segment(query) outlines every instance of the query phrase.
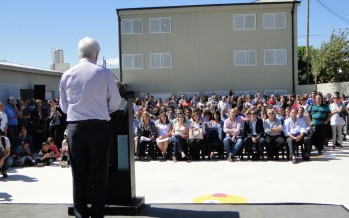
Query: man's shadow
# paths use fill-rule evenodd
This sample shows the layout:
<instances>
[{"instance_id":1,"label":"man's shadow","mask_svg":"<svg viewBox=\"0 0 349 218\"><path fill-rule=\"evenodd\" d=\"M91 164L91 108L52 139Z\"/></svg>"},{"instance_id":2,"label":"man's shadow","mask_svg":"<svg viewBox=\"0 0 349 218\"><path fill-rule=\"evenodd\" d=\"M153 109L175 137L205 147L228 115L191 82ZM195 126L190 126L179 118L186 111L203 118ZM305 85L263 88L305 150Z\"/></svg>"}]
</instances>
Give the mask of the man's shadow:
<instances>
[{"instance_id":1,"label":"man's shadow","mask_svg":"<svg viewBox=\"0 0 349 218\"><path fill-rule=\"evenodd\" d=\"M13 200L12 197L13 196L7 193L0 192L0 202L9 202Z\"/></svg>"},{"instance_id":2,"label":"man's shadow","mask_svg":"<svg viewBox=\"0 0 349 218\"><path fill-rule=\"evenodd\" d=\"M19 172L17 170L17 169L10 168L7 172L8 173L12 173L8 175L10 176L6 178L0 177L0 181L4 182L13 181L32 182L36 182L40 181L36 178L30 177L25 175L17 174L12 174L15 173Z\"/></svg>"}]
</instances>

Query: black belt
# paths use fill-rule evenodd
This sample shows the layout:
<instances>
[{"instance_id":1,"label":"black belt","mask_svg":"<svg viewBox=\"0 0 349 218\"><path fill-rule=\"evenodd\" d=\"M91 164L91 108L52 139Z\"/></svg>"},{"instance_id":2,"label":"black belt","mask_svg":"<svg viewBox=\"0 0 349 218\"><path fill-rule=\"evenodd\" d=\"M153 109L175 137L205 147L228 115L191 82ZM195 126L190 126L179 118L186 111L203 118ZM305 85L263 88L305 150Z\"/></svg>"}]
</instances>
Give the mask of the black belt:
<instances>
[{"instance_id":1,"label":"black belt","mask_svg":"<svg viewBox=\"0 0 349 218\"><path fill-rule=\"evenodd\" d=\"M107 121L105 120L91 119L86 120L72 121L68 121L68 124L92 124L103 123L107 123Z\"/></svg>"}]
</instances>

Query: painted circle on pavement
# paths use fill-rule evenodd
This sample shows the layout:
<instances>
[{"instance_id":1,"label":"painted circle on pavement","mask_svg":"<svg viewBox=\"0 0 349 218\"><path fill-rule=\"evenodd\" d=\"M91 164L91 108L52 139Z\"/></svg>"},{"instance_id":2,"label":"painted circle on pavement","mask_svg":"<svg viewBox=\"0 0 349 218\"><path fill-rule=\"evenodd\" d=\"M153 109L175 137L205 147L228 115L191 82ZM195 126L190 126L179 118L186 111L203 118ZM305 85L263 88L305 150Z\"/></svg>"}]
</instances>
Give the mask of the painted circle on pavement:
<instances>
[{"instance_id":1,"label":"painted circle on pavement","mask_svg":"<svg viewBox=\"0 0 349 218\"><path fill-rule=\"evenodd\" d=\"M244 198L239 196L229 195L221 193L215 193L215 194L200 196L193 199L193 202L196 203L209 203L213 204L228 203L247 203L247 199Z\"/></svg>"}]
</instances>

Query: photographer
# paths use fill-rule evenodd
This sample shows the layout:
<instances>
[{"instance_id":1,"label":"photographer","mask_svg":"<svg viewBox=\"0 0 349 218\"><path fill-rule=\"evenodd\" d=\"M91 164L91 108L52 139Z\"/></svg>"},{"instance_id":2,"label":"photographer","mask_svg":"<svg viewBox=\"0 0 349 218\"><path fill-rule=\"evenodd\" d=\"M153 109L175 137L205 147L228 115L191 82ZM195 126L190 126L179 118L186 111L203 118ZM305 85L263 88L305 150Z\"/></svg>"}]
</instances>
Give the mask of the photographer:
<instances>
[{"instance_id":1,"label":"photographer","mask_svg":"<svg viewBox=\"0 0 349 218\"><path fill-rule=\"evenodd\" d=\"M18 118L18 125L20 128L24 127L28 129L29 129L30 119L30 111L28 107L28 102L23 100L22 98L18 98L17 103L18 101L17 108L20 113L20 116ZM20 144L20 141L19 142Z\"/></svg>"},{"instance_id":2,"label":"photographer","mask_svg":"<svg viewBox=\"0 0 349 218\"><path fill-rule=\"evenodd\" d=\"M62 138L64 136L61 136L62 130L61 132L62 126L61 118L63 115L63 113L61 109L57 105L57 101L54 99L50 99L52 100L49 100L50 109L49 110L49 121L50 119L49 128L49 137L52 137L57 143L59 145L61 144Z\"/></svg>"}]
</instances>

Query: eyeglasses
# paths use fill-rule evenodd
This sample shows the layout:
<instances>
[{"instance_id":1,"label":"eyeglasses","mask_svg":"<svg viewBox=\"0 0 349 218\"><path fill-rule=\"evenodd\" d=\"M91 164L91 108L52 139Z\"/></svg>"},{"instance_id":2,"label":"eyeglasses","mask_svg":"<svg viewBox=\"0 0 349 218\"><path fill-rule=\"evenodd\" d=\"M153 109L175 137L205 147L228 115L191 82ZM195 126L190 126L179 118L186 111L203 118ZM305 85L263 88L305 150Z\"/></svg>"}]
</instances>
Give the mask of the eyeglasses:
<instances>
[{"instance_id":1,"label":"eyeglasses","mask_svg":"<svg viewBox=\"0 0 349 218\"><path fill-rule=\"evenodd\" d=\"M269 115L274 114L273 111L272 113L268 113Z\"/></svg>"}]
</instances>

